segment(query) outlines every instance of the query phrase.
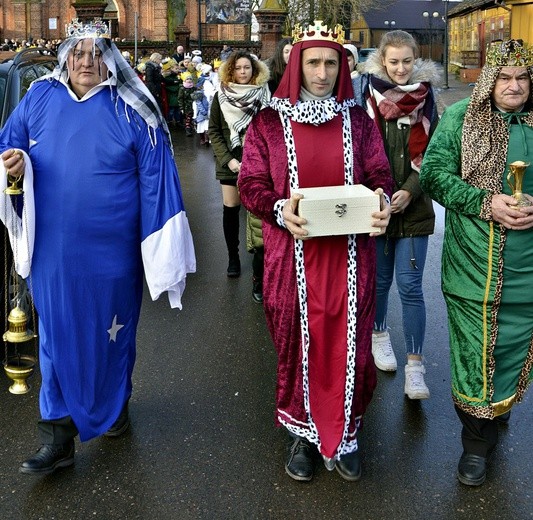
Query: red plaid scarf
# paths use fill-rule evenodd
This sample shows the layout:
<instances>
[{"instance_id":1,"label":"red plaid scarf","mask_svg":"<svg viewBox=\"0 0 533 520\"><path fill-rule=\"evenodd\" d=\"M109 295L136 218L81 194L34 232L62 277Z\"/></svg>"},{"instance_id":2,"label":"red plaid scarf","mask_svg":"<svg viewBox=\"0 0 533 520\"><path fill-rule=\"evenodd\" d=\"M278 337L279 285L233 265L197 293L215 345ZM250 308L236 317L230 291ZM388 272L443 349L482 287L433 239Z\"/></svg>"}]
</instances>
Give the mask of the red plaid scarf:
<instances>
[{"instance_id":1,"label":"red plaid scarf","mask_svg":"<svg viewBox=\"0 0 533 520\"><path fill-rule=\"evenodd\" d=\"M412 165L415 170L419 172L422 161L423 155L429 141L429 134L431 123L431 116L433 108L433 97L427 95L430 91L430 83L424 82L408 85L397 85L383 80L372 75L367 102L372 109L367 111L375 121L378 112L382 118L388 121L406 118L405 122L410 124L409 152ZM381 131L381 126L377 124Z\"/></svg>"}]
</instances>

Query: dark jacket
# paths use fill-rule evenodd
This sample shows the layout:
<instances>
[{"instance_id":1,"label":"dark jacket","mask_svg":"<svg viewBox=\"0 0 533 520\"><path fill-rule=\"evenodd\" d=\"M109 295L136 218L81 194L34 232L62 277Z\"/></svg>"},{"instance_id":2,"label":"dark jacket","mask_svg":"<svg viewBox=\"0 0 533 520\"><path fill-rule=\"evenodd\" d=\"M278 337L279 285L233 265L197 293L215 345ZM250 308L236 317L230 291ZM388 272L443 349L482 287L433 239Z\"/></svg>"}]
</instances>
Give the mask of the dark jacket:
<instances>
[{"instance_id":1,"label":"dark jacket","mask_svg":"<svg viewBox=\"0 0 533 520\"><path fill-rule=\"evenodd\" d=\"M214 96L211 106L209 124L209 136L215 157L215 171L217 180L237 180L237 175L230 170L227 165L234 158L241 162L242 160L242 147L231 148L231 133L228 125L222 112L219 99L218 91ZM256 85L264 85L268 82L269 74L268 66L260 61L256 64L259 68L259 73L255 81ZM223 63L219 69L219 74L220 82L226 84L232 81L227 70L226 63ZM240 134L245 134L246 129L243 129Z\"/></svg>"},{"instance_id":2,"label":"dark jacket","mask_svg":"<svg viewBox=\"0 0 533 520\"><path fill-rule=\"evenodd\" d=\"M217 180L237 180L237 174L232 172L227 165L234 158L241 162L242 158L242 148L238 147L231 150L230 130L221 110L217 92L214 97L211 107L209 125L209 136L215 157L215 171Z\"/></svg>"},{"instance_id":3,"label":"dark jacket","mask_svg":"<svg viewBox=\"0 0 533 520\"><path fill-rule=\"evenodd\" d=\"M145 82L147 87L154 97L160 102L161 96L163 77L161 71L161 67L156 63L151 61L147 61L145 71Z\"/></svg>"},{"instance_id":4,"label":"dark jacket","mask_svg":"<svg viewBox=\"0 0 533 520\"><path fill-rule=\"evenodd\" d=\"M186 88L183 86L181 86L178 95L178 104L181 111L185 114L193 114L193 94L195 91L194 87L190 88Z\"/></svg>"},{"instance_id":5,"label":"dark jacket","mask_svg":"<svg viewBox=\"0 0 533 520\"><path fill-rule=\"evenodd\" d=\"M385 235L392 238L402 238L410 236L423 236L432 234L434 230L435 216L431 199L420 187L418 172L412 169L408 148L410 129L410 125L403 125L398 129L397 120L387 121L380 118L380 123L383 130L385 150L391 167L391 171L394 181L394 192L403 189L412 194L412 200L403 213L391 214L391 218ZM436 121L432 126L430 134L432 134L436 126Z\"/></svg>"},{"instance_id":6,"label":"dark jacket","mask_svg":"<svg viewBox=\"0 0 533 520\"><path fill-rule=\"evenodd\" d=\"M377 118L384 140L385 149L391 168L391 172L395 183L394 191L405 190L412 194L412 200L404 212L392 214L385 235L392 238L402 238L412 236L425 236L434 233L435 217L431 198L421 190L419 179L419 173L412 168L408 146L411 128L409 124L398 126L398 120L385 121L378 113ZM389 81L378 54L374 52L364 64L364 73L353 79L354 95L357 103L366 109L366 97L369 87L370 74ZM415 63L413 74L410 79L410 83L425 81L433 84L439 78L437 70L433 62L418 59ZM438 115L434 91L432 87L425 103L432 103L431 123L429 137L433 134L438 122Z\"/></svg>"},{"instance_id":7,"label":"dark jacket","mask_svg":"<svg viewBox=\"0 0 533 520\"><path fill-rule=\"evenodd\" d=\"M168 105L172 107L176 107L179 106L179 102L178 97L182 82L179 76L175 73L171 73L163 78L163 79L167 93Z\"/></svg>"}]
</instances>

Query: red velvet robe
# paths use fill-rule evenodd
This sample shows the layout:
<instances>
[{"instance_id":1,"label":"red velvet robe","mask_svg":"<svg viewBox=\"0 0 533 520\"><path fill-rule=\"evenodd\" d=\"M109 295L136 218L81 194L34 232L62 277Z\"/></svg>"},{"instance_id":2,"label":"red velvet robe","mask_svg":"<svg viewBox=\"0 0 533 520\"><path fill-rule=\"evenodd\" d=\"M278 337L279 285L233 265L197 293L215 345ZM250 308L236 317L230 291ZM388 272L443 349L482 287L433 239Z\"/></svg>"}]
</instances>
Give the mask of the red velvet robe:
<instances>
[{"instance_id":1,"label":"red velvet robe","mask_svg":"<svg viewBox=\"0 0 533 520\"><path fill-rule=\"evenodd\" d=\"M360 420L372 396L376 383L376 373L371 351L371 337L375 308L375 279L376 261L374 240L364 233L356 237L357 282L356 309L356 345L349 345L347 335L347 270L348 236L315 238L304 242L308 318L310 339L308 357L302 356L301 317L296 278L293 238L287 230L276 223L274 208L276 201L290 197L287 151L279 114L269 107L257 114L248 129L239 181L241 199L246 208L263 220L263 235L265 247L264 280L264 305L267 322L278 356L276 408L276 424L285 426L293 433L306 437L317 445L324 456L332 458L357 449L356 435ZM322 125L292 124L298 163L299 187L344 185L341 115L331 121ZM352 131L353 161L353 183L365 185L373 190L380 187L390 195L392 184L389 167L378 130L361 108L350 108ZM347 354L351 346L355 362L350 364Z\"/></svg>"}]
</instances>

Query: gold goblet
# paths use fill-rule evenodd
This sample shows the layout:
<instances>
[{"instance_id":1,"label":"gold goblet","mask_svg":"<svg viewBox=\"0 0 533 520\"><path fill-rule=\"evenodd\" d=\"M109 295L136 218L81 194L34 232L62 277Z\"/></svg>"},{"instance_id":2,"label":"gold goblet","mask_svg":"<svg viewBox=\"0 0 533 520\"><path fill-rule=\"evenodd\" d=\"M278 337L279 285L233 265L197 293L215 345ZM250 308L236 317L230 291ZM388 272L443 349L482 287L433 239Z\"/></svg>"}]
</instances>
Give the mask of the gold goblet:
<instances>
[{"instance_id":1,"label":"gold goblet","mask_svg":"<svg viewBox=\"0 0 533 520\"><path fill-rule=\"evenodd\" d=\"M507 182L513 193L512 195L518 202L518 206L529 206L533 204L526 198L522 192L523 177L528 166L530 166L530 163L526 163L522 161L515 161L508 166L510 170L507 176Z\"/></svg>"}]
</instances>

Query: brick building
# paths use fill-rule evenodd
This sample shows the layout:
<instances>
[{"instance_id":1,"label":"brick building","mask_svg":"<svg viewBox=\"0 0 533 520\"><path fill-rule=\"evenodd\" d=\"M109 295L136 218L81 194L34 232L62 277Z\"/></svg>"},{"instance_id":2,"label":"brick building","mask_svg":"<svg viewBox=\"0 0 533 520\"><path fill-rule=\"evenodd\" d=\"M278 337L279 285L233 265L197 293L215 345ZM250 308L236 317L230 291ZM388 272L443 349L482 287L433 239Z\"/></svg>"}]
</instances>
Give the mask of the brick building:
<instances>
[{"instance_id":1,"label":"brick building","mask_svg":"<svg viewBox=\"0 0 533 520\"><path fill-rule=\"evenodd\" d=\"M259 27L259 42L252 41L250 24L229 23L225 24L206 24L206 2L197 0L0 0L0 43L4 38L22 40L43 38L48 39L64 39L66 24L76 17L83 21L100 17L107 21L111 29L112 37L127 41L120 44L122 48L132 50L137 19L137 39L144 54L154 51L171 54L177 43L184 45L186 49L199 48L203 49L205 61L210 61L219 55L222 42L231 44L234 49L245 49L265 59L271 57L282 34L286 12L279 0L261 0L259 10L255 11Z\"/></svg>"},{"instance_id":2,"label":"brick building","mask_svg":"<svg viewBox=\"0 0 533 520\"><path fill-rule=\"evenodd\" d=\"M34 38L58 39L64 37L65 25L77 16L83 20L85 14L89 17L101 16L111 24L113 36L133 40L135 35L135 20L138 16L137 34L139 39L143 37L152 41L174 41L174 27L180 24L178 18L183 18L181 13L173 14L175 4L183 4L180 9L186 13L183 25L190 29L191 37L196 38L198 34L198 0L45 0L0 0L1 13L0 22L0 38L28 39L30 36Z\"/></svg>"}]
</instances>

